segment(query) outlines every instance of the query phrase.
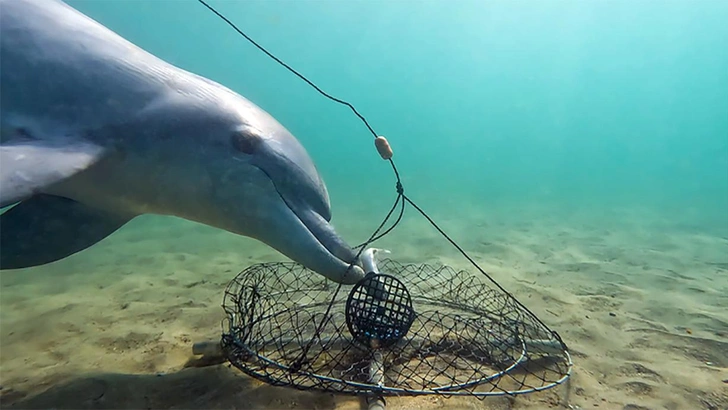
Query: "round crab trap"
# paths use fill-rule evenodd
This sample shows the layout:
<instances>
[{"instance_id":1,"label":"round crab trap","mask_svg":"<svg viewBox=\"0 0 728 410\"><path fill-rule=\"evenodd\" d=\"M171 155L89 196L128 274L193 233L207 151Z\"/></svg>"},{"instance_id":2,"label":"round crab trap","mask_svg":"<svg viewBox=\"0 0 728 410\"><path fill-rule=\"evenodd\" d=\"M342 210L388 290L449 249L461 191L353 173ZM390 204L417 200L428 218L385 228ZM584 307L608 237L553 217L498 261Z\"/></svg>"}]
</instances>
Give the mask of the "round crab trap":
<instances>
[{"instance_id":1,"label":"round crab trap","mask_svg":"<svg viewBox=\"0 0 728 410\"><path fill-rule=\"evenodd\" d=\"M403 264L384 258L379 265L355 285L339 285L295 263L265 263L252 266L240 273L227 287L223 304L227 317L223 323L222 351L230 363L247 374L268 384L344 394L413 395L470 395L479 397L522 394L552 388L568 379L572 365L568 350L557 334L549 329L509 294L481 277L445 266Z\"/></svg>"}]
</instances>

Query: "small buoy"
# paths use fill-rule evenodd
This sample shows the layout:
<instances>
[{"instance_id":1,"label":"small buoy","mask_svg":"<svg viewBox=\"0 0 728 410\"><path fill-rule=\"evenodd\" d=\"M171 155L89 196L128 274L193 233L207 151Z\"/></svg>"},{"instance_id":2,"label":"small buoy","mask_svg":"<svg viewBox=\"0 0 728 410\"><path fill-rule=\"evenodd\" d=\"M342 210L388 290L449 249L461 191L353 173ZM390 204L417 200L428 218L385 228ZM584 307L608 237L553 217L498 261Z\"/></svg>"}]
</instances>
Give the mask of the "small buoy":
<instances>
[{"instance_id":1,"label":"small buoy","mask_svg":"<svg viewBox=\"0 0 728 410\"><path fill-rule=\"evenodd\" d=\"M392 158L393 152L391 147L386 138L382 136L378 136L375 140L375 145L377 150L380 155L384 160L388 160Z\"/></svg>"}]
</instances>

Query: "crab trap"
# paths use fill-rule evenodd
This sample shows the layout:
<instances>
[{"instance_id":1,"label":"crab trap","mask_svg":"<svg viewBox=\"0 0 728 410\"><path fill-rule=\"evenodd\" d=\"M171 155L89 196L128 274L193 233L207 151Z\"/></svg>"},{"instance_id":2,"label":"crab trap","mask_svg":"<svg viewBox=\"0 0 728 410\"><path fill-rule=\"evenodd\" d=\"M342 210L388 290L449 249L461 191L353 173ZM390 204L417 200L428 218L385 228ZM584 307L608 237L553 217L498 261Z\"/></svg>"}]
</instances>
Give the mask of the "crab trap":
<instances>
[{"instance_id":1,"label":"crab trap","mask_svg":"<svg viewBox=\"0 0 728 410\"><path fill-rule=\"evenodd\" d=\"M522 394L551 388L567 380L571 372L572 364L567 348L559 337L509 294L486 277L445 266L402 264L390 259L382 259L378 267L355 285L339 285L295 263L267 263L254 265L240 273L227 287L223 304L227 316L223 324L222 351L229 362L250 376L272 385L352 395L469 395L479 397Z\"/></svg>"}]
</instances>

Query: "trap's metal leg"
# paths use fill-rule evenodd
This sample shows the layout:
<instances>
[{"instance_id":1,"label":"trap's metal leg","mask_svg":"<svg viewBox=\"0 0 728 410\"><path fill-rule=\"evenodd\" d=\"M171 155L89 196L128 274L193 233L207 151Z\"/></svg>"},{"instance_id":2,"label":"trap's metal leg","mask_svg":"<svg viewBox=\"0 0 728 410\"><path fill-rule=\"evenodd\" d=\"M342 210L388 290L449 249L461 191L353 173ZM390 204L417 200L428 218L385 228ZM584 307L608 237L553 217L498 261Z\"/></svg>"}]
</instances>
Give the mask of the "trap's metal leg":
<instances>
[{"instance_id":1,"label":"trap's metal leg","mask_svg":"<svg viewBox=\"0 0 728 410\"><path fill-rule=\"evenodd\" d=\"M223 363L227 360L223 352L221 341L217 340L212 340L208 341L198 342L193 344L192 349L193 357L189 358L184 367L204 367L218 365Z\"/></svg>"},{"instance_id":2,"label":"trap's metal leg","mask_svg":"<svg viewBox=\"0 0 728 410\"><path fill-rule=\"evenodd\" d=\"M386 408L386 404L384 398L381 396L377 395L376 397L372 396L368 397L367 400L368 406L368 410L385 410Z\"/></svg>"},{"instance_id":3,"label":"trap's metal leg","mask_svg":"<svg viewBox=\"0 0 728 410\"><path fill-rule=\"evenodd\" d=\"M192 349L194 355L199 355L211 357L219 357L223 356L222 347L220 341L216 340L217 341L206 341L194 343Z\"/></svg>"},{"instance_id":4,"label":"trap's metal leg","mask_svg":"<svg viewBox=\"0 0 728 410\"><path fill-rule=\"evenodd\" d=\"M380 387L383 387L384 377L383 359L380 351L373 351L372 358L370 361L369 372L370 381ZM375 393L367 397L368 410L385 410L386 406L386 403L382 395Z\"/></svg>"}]
</instances>

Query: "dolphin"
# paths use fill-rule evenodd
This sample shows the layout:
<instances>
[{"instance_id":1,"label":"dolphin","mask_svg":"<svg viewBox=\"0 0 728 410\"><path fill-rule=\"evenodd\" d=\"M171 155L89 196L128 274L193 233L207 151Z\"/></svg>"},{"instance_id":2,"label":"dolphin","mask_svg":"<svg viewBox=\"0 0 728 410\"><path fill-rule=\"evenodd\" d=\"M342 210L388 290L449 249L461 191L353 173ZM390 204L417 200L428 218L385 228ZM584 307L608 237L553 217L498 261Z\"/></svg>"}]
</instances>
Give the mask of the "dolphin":
<instances>
[{"instance_id":1,"label":"dolphin","mask_svg":"<svg viewBox=\"0 0 728 410\"><path fill-rule=\"evenodd\" d=\"M172 65L143 50L60 0L0 0L0 208L12 207L0 215L0 269L17 269L47 264L75 254L105 238L140 214L170 215L259 240L302 265L338 283L352 284L365 276L356 255L331 225L331 208L327 189L306 149L282 124L249 100L218 83Z\"/></svg>"}]
</instances>

